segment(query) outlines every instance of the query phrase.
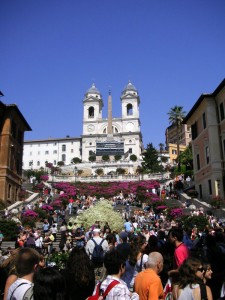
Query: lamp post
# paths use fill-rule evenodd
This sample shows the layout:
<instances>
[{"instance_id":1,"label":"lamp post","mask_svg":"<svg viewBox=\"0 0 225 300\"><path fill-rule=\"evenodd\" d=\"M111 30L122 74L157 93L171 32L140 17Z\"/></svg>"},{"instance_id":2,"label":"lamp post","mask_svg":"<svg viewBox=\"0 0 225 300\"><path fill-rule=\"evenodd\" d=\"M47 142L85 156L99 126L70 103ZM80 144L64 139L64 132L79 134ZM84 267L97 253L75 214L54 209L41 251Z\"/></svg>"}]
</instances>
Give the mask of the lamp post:
<instances>
[{"instance_id":1,"label":"lamp post","mask_svg":"<svg viewBox=\"0 0 225 300\"><path fill-rule=\"evenodd\" d=\"M75 183L76 183L77 170L78 170L76 166L75 165L74 169Z\"/></svg>"}]
</instances>

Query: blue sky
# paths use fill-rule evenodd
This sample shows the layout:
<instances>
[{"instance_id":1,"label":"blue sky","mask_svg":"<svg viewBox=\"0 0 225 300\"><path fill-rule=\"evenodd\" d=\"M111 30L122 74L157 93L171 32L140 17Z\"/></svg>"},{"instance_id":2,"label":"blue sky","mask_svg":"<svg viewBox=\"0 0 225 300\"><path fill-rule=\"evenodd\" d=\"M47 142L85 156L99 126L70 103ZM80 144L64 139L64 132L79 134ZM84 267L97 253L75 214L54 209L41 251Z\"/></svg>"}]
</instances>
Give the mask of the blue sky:
<instances>
[{"instance_id":1,"label":"blue sky","mask_svg":"<svg viewBox=\"0 0 225 300\"><path fill-rule=\"evenodd\" d=\"M33 130L25 135L25 140L53 137L78 136L82 135L83 98L84 94L94 81L101 93L105 104L103 116L107 117L107 98L109 86L112 90L113 104L113 117L121 116L120 94L130 79L139 92L141 101L140 108L141 126L144 144L152 142L155 147L165 142L165 129L169 125L167 112L175 105L183 106L187 113L202 93L212 93L225 76L225 40L224 36L225 22L225 0L219 0L163 0L52 0L1 0L0 5L0 90L6 95L1 99L5 104L16 103Z\"/></svg>"}]
</instances>

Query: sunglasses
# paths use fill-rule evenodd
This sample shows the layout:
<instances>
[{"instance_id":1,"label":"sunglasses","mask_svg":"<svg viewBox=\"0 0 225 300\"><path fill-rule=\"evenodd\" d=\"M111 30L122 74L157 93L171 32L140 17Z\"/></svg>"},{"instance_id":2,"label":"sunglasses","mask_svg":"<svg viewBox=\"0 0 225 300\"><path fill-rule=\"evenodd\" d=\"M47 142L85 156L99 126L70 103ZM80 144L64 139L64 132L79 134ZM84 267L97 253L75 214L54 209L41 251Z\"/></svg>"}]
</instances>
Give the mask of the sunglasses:
<instances>
[{"instance_id":1,"label":"sunglasses","mask_svg":"<svg viewBox=\"0 0 225 300\"><path fill-rule=\"evenodd\" d=\"M201 272L204 272L205 271L203 267L196 269Z\"/></svg>"}]
</instances>

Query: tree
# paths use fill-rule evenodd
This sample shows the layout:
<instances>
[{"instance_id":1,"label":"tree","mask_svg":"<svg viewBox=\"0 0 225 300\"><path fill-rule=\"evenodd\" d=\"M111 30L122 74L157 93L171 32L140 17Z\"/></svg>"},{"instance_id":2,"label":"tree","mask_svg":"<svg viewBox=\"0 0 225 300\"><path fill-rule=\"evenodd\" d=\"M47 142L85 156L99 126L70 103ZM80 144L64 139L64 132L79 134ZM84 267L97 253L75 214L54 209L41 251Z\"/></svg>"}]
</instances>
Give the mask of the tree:
<instances>
[{"instance_id":1,"label":"tree","mask_svg":"<svg viewBox=\"0 0 225 300\"><path fill-rule=\"evenodd\" d=\"M133 155L130 155L130 160L134 162L137 161L137 156L135 154L131 154Z\"/></svg>"},{"instance_id":2,"label":"tree","mask_svg":"<svg viewBox=\"0 0 225 300\"><path fill-rule=\"evenodd\" d=\"M99 168L95 170L95 173L99 176L100 176L104 174L104 172L102 168Z\"/></svg>"},{"instance_id":3,"label":"tree","mask_svg":"<svg viewBox=\"0 0 225 300\"><path fill-rule=\"evenodd\" d=\"M96 161L96 155L90 155L89 157L89 161L92 162Z\"/></svg>"},{"instance_id":4,"label":"tree","mask_svg":"<svg viewBox=\"0 0 225 300\"><path fill-rule=\"evenodd\" d=\"M116 170L116 174L117 173L120 175L124 175L126 171L124 168L117 168Z\"/></svg>"},{"instance_id":5,"label":"tree","mask_svg":"<svg viewBox=\"0 0 225 300\"><path fill-rule=\"evenodd\" d=\"M119 161L122 157L121 155L117 154L114 156L115 161Z\"/></svg>"},{"instance_id":6,"label":"tree","mask_svg":"<svg viewBox=\"0 0 225 300\"><path fill-rule=\"evenodd\" d=\"M162 168L161 167L159 164L160 163L158 160L158 153L156 149L154 148L152 143L149 143L143 154L143 160L142 165L143 169L151 173L158 172L160 172Z\"/></svg>"},{"instance_id":7,"label":"tree","mask_svg":"<svg viewBox=\"0 0 225 300\"><path fill-rule=\"evenodd\" d=\"M180 154L179 158L178 158L181 165L185 165L186 166L186 170L193 170L193 163L192 146L190 145L181 153Z\"/></svg>"},{"instance_id":8,"label":"tree","mask_svg":"<svg viewBox=\"0 0 225 300\"><path fill-rule=\"evenodd\" d=\"M64 162L62 161L58 161L57 165L60 166L64 166Z\"/></svg>"},{"instance_id":9,"label":"tree","mask_svg":"<svg viewBox=\"0 0 225 300\"><path fill-rule=\"evenodd\" d=\"M76 164L81 163L81 159L78 157L74 157L71 161L71 163Z\"/></svg>"},{"instance_id":10,"label":"tree","mask_svg":"<svg viewBox=\"0 0 225 300\"><path fill-rule=\"evenodd\" d=\"M178 167L179 165L179 160L178 160L180 153L179 142L179 138L180 130L183 120L185 116L185 112L183 110L183 106L173 106L175 107L171 108L169 112L168 111L169 119L170 124L171 124L176 127L176 135L177 149L177 153Z\"/></svg>"},{"instance_id":11,"label":"tree","mask_svg":"<svg viewBox=\"0 0 225 300\"><path fill-rule=\"evenodd\" d=\"M109 155L103 155L102 158L103 161L109 161L110 157L109 159Z\"/></svg>"}]
</instances>

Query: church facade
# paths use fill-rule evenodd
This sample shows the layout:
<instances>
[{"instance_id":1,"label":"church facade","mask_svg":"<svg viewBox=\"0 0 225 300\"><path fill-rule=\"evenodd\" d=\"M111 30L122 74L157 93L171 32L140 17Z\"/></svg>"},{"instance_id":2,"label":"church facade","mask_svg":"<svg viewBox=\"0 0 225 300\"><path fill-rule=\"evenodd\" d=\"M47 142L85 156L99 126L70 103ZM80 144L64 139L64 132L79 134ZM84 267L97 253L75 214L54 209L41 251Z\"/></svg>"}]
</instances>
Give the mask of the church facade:
<instances>
[{"instance_id":1,"label":"church facade","mask_svg":"<svg viewBox=\"0 0 225 300\"><path fill-rule=\"evenodd\" d=\"M36 140L24 141L23 169L28 169L32 168L37 169L44 167L46 162L50 162L56 166L59 161L63 161L65 165L70 165L73 158L78 157L85 163L89 162L89 157L96 154L96 161L101 161L101 156L98 150L99 145L105 147L106 151L108 146L112 148L112 153L117 154L122 154L122 159L129 161L129 157L133 154L140 158L143 148L139 110L140 100L138 91L130 81L122 92L120 96L122 113L121 117L112 117L112 97L110 92L108 96L108 118L103 118L102 115L104 103L100 92L94 84L87 91L84 96L83 103L83 131L81 137L70 137L54 139ZM113 161L113 154L109 156ZM120 148L118 153L117 149L119 144Z\"/></svg>"}]
</instances>

